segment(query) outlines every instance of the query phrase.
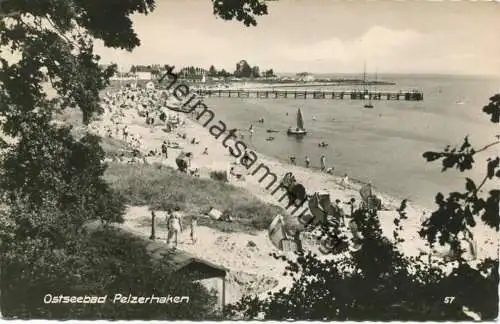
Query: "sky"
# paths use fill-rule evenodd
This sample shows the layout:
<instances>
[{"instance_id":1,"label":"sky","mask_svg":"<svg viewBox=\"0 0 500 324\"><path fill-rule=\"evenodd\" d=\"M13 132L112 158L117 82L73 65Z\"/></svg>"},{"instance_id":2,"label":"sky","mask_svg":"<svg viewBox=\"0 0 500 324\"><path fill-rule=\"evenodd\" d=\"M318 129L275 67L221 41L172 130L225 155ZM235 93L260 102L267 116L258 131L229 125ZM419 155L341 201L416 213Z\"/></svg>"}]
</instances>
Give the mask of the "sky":
<instances>
[{"instance_id":1,"label":"sky","mask_svg":"<svg viewBox=\"0 0 500 324\"><path fill-rule=\"evenodd\" d=\"M171 64L177 67L194 66L207 68L211 65L233 72L237 62L245 58L250 65L258 65L261 70L273 68L275 72L348 73L362 73L365 61L368 73L417 73L495 75L500 75L500 2L468 1L376 0L281 0L269 2L268 16L257 17L257 27L247 27L237 21L224 21L213 14L211 0L157 0L157 7L152 14L133 16L134 27L142 43L130 53L122 50L105 48L100 41L96 41L95 49L102 57L103 63L117 62L121 70L128 70L131 64Z\"/></svg>"}]
</instances>

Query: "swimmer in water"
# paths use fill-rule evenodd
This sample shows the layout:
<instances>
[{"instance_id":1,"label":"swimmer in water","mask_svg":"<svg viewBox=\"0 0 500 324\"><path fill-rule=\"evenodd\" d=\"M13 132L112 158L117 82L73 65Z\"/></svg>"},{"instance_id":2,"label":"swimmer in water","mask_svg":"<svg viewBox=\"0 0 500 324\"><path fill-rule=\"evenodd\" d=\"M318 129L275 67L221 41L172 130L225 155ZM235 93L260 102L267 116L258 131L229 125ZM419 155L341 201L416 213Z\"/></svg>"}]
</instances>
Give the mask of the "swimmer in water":
<instances>
[{"instance_id":1,"label":"swimmer in water","mask_svg":"<svg viewBox=\"0 0 500 324\"><path fill-rule=\"evenodd\" d=\"M316 117L314 116L312 117L313 121L316 121Z\"/></svg>"}]
</instances>

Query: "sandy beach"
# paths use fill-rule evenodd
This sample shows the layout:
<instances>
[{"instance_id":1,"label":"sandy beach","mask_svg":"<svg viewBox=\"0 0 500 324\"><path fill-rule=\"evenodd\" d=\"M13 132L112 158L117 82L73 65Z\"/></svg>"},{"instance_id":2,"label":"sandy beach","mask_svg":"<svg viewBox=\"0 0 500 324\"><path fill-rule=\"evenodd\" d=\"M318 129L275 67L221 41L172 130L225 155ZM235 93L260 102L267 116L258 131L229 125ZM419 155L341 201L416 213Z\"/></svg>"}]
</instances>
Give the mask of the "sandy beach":
<instances>
[{"instance_id":1,"label":"sandy beach","mask_svg":"<svg viewBox=\"0 0 500 324\"><path fill-rule=\"evenodd\" d=\"M266 231L251 233L224 233L208 227L199 226L197 232L198 242L191 244L188 231L184 231L181 236L179 248L202 258L230 269L228 285L227 302L234 302L246 294L262 294L272 289L278 289L291 283L289 277L282 276L285 264L268 255L272 252L280 252L271 242ZM157 162L176 168L175 159L181 151L192 152L191 169L198 168L201 178L209 178L210 171L227 171L235 159L222 144L223 137L216 139L201 124L180 113L179 118L183 121L179 127L168 133L163 131L164 125L160 122L153 126L145 124L144 117L140 117L134 109L123 109L121 117L113 124L109 112L89 126L89 130L97 133L101 136L106 136L106 129L127 125L130 137L138 139L141 143L140 150L144 155L151 150L159 150L164 140L179 144L179 149L169 148L168 158L148 157L147 163ZM298 181L306 187L309 194L316 192L328 192L332 200L339 199L346 201L353 197L359 201L359 185L351 183L347 188L340 185L341 178L300 166L287 164L258 153L258 163L264 164L281 179L286 172L292 172ZM414 256L429 249L417 233L421 223L424 212L428 215L430 211L410 203L407 220L403 224L404 228L401 235L405 240L400 247L405 254ZM280 193L273 196L265 187L266 183L259 183L260 174L255 175L245 174L243 180L231 179L230 184L246 189L255 196L265 202L285 207L286 198L279 204ZM129 206L122 227L145 237L150 235L150 213L147 206ZM479 224L473 231L477 242L478 250L477 255L479 260L489 257L496 258L498 254L496 232ZM377 192L377 184L373 183L376 193L382 200L385 211L379 212L380 221L385 235L391 240L394 227L393 220L400 202L386 193ZM165 217L160 216L157 237L163 240L166 236ZM190 144L194 137L199 144ZM251 240L256 247L248 247ZM202 154L206 147L208 154ZM187 134L183 139L181 134Z\"/></svg>"}]
</instances>

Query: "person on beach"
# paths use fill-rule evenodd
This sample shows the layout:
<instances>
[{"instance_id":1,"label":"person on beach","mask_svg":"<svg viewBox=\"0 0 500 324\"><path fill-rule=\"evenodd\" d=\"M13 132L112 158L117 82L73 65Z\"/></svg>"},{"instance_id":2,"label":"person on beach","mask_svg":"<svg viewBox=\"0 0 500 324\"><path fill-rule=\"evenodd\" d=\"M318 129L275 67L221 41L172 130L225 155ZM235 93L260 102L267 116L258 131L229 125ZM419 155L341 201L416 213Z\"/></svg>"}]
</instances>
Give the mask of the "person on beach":
<instances>
[{"instance_id":1,"label":"person on beach","mask_svg":"<svg viewBox=\"0 0 500 324\"><path fill-rule=\"evenodd\" d=\"M161 148L162 152L162 156L163 155L166 157L164 158L168 158L168 145L166 141L163 141Z\"/></svg>"},{"instance_id":2,"label":"person on beach","mask_svg":"<svg viewBox=\"0 0 500 324\"><path fill-rule=\"evenodd\" d=\"M342 225L345 226L345 214L340 204L341 204L341 200L340 199L336 199L334 204L333 205L334 210L336 214L339 218L341 222Z\"/></svg>"},{"instance_id":3,"label":"person on beach","mask_svg":"<svg viewBox=\"0 0 500 324\"><path fill-rule=\"evenodd\" d=\"M321 170L322 172L326 171L326 159L325 155L321 155L320 162Z\"/></svg>"},{"instance_id":4,"label":"person on beach","mask_svg":"<svg viewBox=\"0 0 500 324\"><path fill-rule=\"evenodd\" d=\"M290 163L294 165L296 164L296 160L295 156L290 156Z\"/></svg>"},{"instance_id":5,"label":"person on beach","mask_svg":"<svg viewBox=\"0 0 500 324\"><path fill-rule=\"evenodd\" d=\"M349 202L345 203L349 205L350 209L350 217L353 217L353 215L357 209L357 204L355 198L351 198Z\"/></svg>"},{"instance_id":6,"label":"person on beach","mask_svg":"<svg viewBox=\"0 0 500 324\"><path fill-rule=\"evenodd\" d=\"M333 174L334 168L332 167L330 167L326 169L326 173L329 174Z\"/></svg>"},{"instance_id":7,"label":"person on beach","mask_svg":"<svg viewBox=\"0 0 500 324\"><path fill-rule=\"evenodd\" d=\"M190 167L192 154L189 152L187 153L183 152L182 151L176 159L176 163L178 167L179 171L186 173L187 173L187 169Z\"/></svg>"},{"instance_id":8,"label":"person on beach","mask_svg":"<svg viewBox=\"0 0 500 324\"><path fill-rule=\"evenodd\" d=\"M180 209L179 207L175 207L173 212L170 213L170 216L167 221L167 229L168 231L167 244L170 244L171 240L175 237L175 244L174 248L177 248L178 242L178 237L180 232L182 232L182 223L181 221L179 211L180 213Z\"/></svg>"},{"instance_id":9,"label":"person on beach","mask_svg":"<svg viewBox=\"0 0 500 324\"><path fill-rule=\"evenodd\" d=\"M341 181L340 185L344 187L344 188L348 187L349 181L349 179L347 173L345 173L344 176Z\"/></svg>"},{"instance_id":10,"label":"person on beach","mask_svg":"<svg viewBox=\"0 0 500 324\"><path fill-rule=\"evenodd\" d=\"M197 240L196 241L195 229L197 226L197 222L198 220L196 216L194 216L191 218L190 227L190 237L193 245L195 244Z\"/></svg>"},{"instance_id":11,"label":"person on beach","mask_svg":"<svg viewBox=\"0 0 500 324\"><path fill-rule=\"evenodd\" d=\"M208 155L208 149L206 146L204 150L202 153L204 155Z\"/></svg>"},{"instance_id":12,"label":"person on beach","mask_svg":"<svg viewBox=\"0 0 500 324\"><path fill-rule=\"evenodd\" d=\"M126 125L122 130L122 132L123 140L126 141L128 137L128 128Z\"/></svg>"},{"instance_id":13,"label":"person on beach","mask_svg":"<svg viewBox=\"0 0 500 324\"><path fill-rule=\"evenodd\" d=\"M310 164L310 160L308 156L305 157L305 162L306 168L309 168Z\"/></svg>"}]
</instances>

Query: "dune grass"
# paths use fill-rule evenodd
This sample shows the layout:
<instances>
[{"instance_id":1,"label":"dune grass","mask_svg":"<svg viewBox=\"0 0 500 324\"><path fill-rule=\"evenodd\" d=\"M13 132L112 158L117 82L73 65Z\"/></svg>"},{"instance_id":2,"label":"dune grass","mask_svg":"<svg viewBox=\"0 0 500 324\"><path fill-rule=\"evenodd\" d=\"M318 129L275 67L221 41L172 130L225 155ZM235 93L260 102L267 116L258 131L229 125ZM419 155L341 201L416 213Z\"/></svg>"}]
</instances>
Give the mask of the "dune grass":
<instances>
[{"instance_id":1,"label":"dune grass","mask_svg":"<svg viewBox=\"0 0 500 324\"><path fill-rule=\"evenodd\" d=\"M208 179L202 179L186 175L172 168L156 164L151 165L137 164L127 165L115 163L110 163L105 175L106 179L114 189L118 190L126 199L127 203L131 205L149 205L152 210L165 210L178 207L188 216L204 214L212 208L222 211L228 211L233 219L232 223L222 222L203 218L199 219L199 224L209 226L227 232L238 231L261 230L267 228L276 214L285 212L281 207L263 203L246 190L219 181Z\"/></svg>"}]
</instances>

